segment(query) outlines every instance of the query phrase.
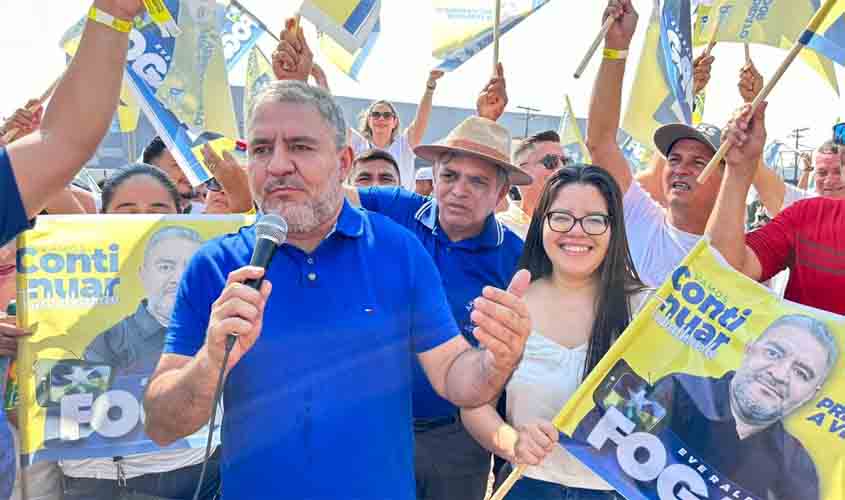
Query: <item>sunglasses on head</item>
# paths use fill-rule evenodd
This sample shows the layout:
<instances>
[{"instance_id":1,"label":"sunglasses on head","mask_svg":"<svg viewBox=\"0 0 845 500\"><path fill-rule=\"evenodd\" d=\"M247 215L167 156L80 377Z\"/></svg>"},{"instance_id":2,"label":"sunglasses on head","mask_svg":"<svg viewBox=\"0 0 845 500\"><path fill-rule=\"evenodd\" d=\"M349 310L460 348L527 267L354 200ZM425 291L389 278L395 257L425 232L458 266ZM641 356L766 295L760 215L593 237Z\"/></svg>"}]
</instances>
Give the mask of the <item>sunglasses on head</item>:
<instances>
[{"instance_id":1,"label":"sunglasses on head","mask_svg":"<svg viewBox=\"0 0 845 500\"><path fill-rule=\"evenodd\" d=\"M547 170L555 170L562 167L567 165L569 161L567 157L562 155L548 154L541 159L536 163L542 164ZM521 167L526 165L529 163L527 162L520 164Z\"/></svg>"},{"instance_id":2,"label":"sunglasses on head","mask_svg":"<svg viewBox=\"0 0 845 500\"><path fill-rule=\"evenodd\" d=\"M219 183L215 178L211 178L205 183L206 187L209 191L216 192L221 192L223 189L221 185Z\"/></svg>"},{"instance_id":3,"label":"sunglasses on head","mask_svg":"<svg viewBox=\"0 0 845 500\"><path fill-rule=\"evenodd\" d=\"M372 118L381 119L391 119L395 116L393 112L389 111L381 112L377 111L373 111L369 113Z\"/></svg>"},{"instance_id":4,"label":"sunglasses on head","mask_svg":"<svg viewBox=\"0 0 845 500\"><path fill-rule=\"evenodd\" d=\"M834 143L841 146L845 146L845 122L839 123L833 126L833 139Z\"/></svg>"}]
</instances>

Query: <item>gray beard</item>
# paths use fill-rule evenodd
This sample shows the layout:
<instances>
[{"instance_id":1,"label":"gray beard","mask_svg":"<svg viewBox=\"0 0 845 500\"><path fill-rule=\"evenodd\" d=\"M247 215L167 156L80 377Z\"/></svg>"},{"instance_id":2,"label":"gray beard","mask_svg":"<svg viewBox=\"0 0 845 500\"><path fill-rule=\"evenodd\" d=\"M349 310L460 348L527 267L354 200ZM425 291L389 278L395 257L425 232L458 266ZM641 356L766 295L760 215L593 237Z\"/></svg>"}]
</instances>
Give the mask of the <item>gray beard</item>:
<instances>
[{"instance_id":1,"label":"gray beard","mask_svg":"<svg viewBox=\"0 0 845 500\"><path fill-rule=\"evenodd\" d=\"M344 194L340 181L339 173L329 179L326 191L318 198L297 203L277 203L271 208L262 202L262 208L265 213L276 213L282 216L288 224L288 232L295 234L305 234L313 231L336 215L338 207L342 202Z\"/></svg>"}]
</instances>

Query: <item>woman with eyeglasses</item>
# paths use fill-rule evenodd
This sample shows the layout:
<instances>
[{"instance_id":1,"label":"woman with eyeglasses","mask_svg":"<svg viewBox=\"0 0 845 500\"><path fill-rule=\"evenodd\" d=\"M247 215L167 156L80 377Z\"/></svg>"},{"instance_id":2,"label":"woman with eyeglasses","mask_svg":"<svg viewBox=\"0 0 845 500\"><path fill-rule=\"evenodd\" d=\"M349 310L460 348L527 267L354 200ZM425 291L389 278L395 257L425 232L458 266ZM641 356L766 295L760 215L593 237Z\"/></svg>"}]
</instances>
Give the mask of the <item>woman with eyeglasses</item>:
<instances>
[{"instance_id":1,"label":"woman with eyeglasses","mask_svg":"<svg viewBox=\"0 0 845 500\"><path fill-rule=\"evenodd\" d=\"M523 358L506 387L506 422L496 411L495 402L476 409L462 410L461 419L468 430L482 446L513 464L529 464L523 479L516 482L507 499L620 499L605 482L558 445L558 433L551 421L630 322L632 314L645 300L647 294L634 269L625 234L621 193L617 184L605 170L594 166L576 165L559 168L548 179L530 224L519 267L531 271L532 282L524 298L535 329L527 340Z\"/></svg>"},{"instance_id":2,"label":"woman with eyeglasses","mask_svg":"<svg viewBox=\"0 0 845 500\"><path fill-rule=\"evenodd\" d=\"M359 130L350 128L349 139L355 157L373 148L386 150L398 161L402 187L411 191L415 188L415 173L413 148L420 144L426 131L432 107L433 94L439 79L444 75L441 70L432 70L429 75L425 92L417 108L416 116L404 132L401 131L399 117L394 106L388 101L380 100L373 102L360 115Z\"/></svg>"}]
</instances>

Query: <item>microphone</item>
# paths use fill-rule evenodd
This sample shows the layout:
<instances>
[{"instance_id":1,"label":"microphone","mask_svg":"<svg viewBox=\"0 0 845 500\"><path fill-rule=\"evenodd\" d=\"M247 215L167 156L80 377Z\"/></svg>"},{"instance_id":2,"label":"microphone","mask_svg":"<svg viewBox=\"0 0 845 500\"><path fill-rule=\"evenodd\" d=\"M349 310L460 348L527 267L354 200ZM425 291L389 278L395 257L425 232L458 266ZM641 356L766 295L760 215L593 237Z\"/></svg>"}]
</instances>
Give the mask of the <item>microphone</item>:
<instances>
[{"instance_id":1,"label":"microphone","mask_svg":"<svg viewBox=\"0 0 845 500\"><path fill-rule=\"evenodd\" d=\"M286 241L288 230L288 225L284 218L276 214L263 214L256 224L256 245L249 265L260 267L266 270L278 247ZM226 339L223 361L219 371L211 414L209 421L205 456L200 476L194 493L193 500L198 500L205 476L209 457L211 453L212 439L217 410L222 393L225 374L225 368L228 364L228 359L237 340L237 334L229 333ZM245 280L245 284L259 291L265 276L260 278Z\"/></svg>"},{"instance_id":2,"label":"microphone","mask_svg":"<svg viewBox=\"0 0 845 500\"><path fill-rule=\"evenodd\" d=\"M283 244L286 240L288 230L288 226L284 218L275 214L265 214L260 218L256 224L256 243L250 263L251 266L261 267L266 270L277 248ZM264 275L260 278L256 279L248 279L243 283L259 291L264 279Z\"/></svg>"}]
</instances>

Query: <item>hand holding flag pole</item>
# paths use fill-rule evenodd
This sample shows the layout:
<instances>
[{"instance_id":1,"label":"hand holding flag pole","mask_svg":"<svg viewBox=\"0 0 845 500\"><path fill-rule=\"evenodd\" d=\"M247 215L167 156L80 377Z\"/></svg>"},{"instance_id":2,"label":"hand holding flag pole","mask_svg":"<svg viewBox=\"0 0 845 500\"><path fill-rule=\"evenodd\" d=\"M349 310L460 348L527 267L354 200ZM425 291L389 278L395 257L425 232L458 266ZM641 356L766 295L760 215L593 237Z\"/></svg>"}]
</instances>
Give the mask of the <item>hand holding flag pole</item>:
<instances>
[{"instance_id":1,"label":"hand holding flag pole","mask_svg":"<svg viewBox=\"0 0 845 500\"><path fill-rule=\"evenodd\" d=\"M26 108L30 112L34 112L46 102L52 94L64 74L60 75L36 101ZM8 143L15 139L20 131L20 128L12 128L2 136L3 142Z\"/></svg>"},{"instance_id":2,"label":"hand holding flag pole","mask_svg":"<svg viewBox=\"0 0 845 500\"><path fill-rule=\"evenodd\" d=\"M612 25L617 20L612 16L608 16L603 25L600 32L596 37L582 60L576 70L574 76L576 79L580 78L589 62L594 55L600 44L605 38Z\"/></svg>"},{"instance_id":3,"label":"hand holding flag pole","mask_svg":"<svg viewBox=\"0 0 845 500\"><path fill-rule=\"evenodd\" d=\"M806 29L787 55L776 72L760 93L757 96L752 103L752 114L755 112L762 102L766 100L768 96L791 64L801 51L812 39L815 35L815 32L819 27L838 0L826 0L819 9L810 21ZM721 162L730 148L730 142L724 142L697 179L699 183L704 183L713 172L713 171Z\"/></svg>"}]
</instances>

